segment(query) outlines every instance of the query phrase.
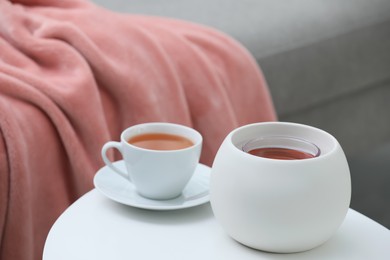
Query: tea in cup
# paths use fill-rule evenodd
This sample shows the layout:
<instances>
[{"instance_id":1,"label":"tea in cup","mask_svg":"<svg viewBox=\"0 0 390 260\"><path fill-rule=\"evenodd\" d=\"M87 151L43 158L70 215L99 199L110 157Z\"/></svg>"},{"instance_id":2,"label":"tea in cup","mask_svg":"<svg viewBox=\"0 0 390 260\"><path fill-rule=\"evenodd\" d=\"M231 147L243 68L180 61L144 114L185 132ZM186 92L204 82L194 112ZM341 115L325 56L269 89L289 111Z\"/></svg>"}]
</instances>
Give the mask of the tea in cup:
<instances>
[{"instance_id":1,"label":"tea in cup","mask_svg":"<svg viewBox=\"0 0 390 260\"><path fill-rule=\"evenodd\" d=\"M122 177L134 184L137 191L141 196L151 199L163 200L172 199L180 195L187 184L193 175L199 161L202 145L202 138L201 134L192 128L177 124L158 122L135 125L128 128L122 132L120 142L109 141L102 147L102 158L106 165ZM114 166L107 156L107 149L115 148L121 153L126 166L126 173Z\"/></svg>"}]
</instances>

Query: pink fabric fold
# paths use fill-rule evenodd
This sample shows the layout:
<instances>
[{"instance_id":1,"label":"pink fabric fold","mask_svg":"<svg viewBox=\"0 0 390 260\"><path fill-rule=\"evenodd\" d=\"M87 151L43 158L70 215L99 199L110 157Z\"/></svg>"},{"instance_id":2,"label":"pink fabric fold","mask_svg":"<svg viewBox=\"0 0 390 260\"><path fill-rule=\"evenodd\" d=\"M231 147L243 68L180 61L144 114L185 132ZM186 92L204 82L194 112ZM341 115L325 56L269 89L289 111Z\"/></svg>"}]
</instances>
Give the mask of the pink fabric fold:
<instances>
[{"instance_id":1,"label":"pink fabric fold","mask_svg":"<svg viewBox=\"0 0 390 260\"><path fill-rule=\"evenodd\" d=\"M136 15L117 14L96 6L86 1L68 0L61 1L39 0L10 1L0 0L0 258L6 260L41 259L44 242L50 228L62 212L75 200L93 187L93 175L103 164L100 155L101 145L110 140L119 140L120 131L134 124L155 121L173 122L193 127L202 133L204 140L201 162L211 165L215 154L227 133L238 126L254 122L276 120L275 114L266 83L258 67L247 51L231 38L207 27L176 20Z\"/></svg>"}]
</instances>

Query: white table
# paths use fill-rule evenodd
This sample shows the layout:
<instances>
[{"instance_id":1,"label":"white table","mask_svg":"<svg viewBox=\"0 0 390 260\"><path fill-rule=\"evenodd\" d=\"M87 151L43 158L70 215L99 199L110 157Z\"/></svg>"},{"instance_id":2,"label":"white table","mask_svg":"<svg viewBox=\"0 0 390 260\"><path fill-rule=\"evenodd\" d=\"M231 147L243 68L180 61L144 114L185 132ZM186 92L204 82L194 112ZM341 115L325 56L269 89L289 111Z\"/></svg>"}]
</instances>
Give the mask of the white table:
<instances>
[{"instance_id":1,"label":"white table","mask_svg":"<svg viewBox=\"0 0 390 260\"><path fill-rule=\"evenodd\" d=\"M338 259L390 259L390 231L384 227L354 210L350 209L344 222L337 233L327 242L321 246L306 252L294 254L274 254L253 250L238 243L225 234L224 230L215 220L209 203L192 208L172 211L153 211L134 208L111 201L95 189L82 197L63 213L53 226L48 236L44 249L43 260L92 260L151 259L184 259L188 260L227 259Z\"/></svg>"}]
</instances>

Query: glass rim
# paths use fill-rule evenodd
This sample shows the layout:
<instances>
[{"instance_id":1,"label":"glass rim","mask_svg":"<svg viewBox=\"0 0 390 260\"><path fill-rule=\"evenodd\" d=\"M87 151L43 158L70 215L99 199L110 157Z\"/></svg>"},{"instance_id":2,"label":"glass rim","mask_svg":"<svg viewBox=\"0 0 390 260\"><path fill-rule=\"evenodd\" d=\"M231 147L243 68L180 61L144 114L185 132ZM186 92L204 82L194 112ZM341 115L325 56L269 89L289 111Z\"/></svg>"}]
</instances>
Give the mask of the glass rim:
<instances>
[{"instance_id":1,"label":"glass rim","mask_svg":"<svg viewBox=\"0 0 390 260\"><path fill-rule=\"evenodd\" d=\"M243 144L241 150L247 153L255 149L264 148L279 148L292 149L308 153L314 156L314 158L321 156L321 151L319 147L314 143L309 141L302 138L291 136L285 136L281 135L279 136L264 136L256 138L251 139ZM279 143L275 142L275 140L281 141ZM296 144L302 144L300 146ZM285 143L282 142L285 141Z\"/></svg>"}]
</instances>

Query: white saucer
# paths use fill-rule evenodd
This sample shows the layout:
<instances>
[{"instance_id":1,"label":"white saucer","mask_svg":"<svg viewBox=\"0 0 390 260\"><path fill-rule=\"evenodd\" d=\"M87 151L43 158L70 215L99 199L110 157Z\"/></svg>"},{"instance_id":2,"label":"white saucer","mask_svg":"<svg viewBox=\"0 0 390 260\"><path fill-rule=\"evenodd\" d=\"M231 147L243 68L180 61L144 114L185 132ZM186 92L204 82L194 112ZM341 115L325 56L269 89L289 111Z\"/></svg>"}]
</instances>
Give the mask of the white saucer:
<instances>
[{"instance_id":1,"label":"white saucer","mask_svg":"<svg viewBox=\"0 0 390 260\"><path fill-rule=\"evenodd\" d=\"M211 168L199 163L192 178L185 188L180 196L174 199L168 200L152 200L143 197L137 193L133 184L123 178L106 166L98 170L94 178L94 184L97 190L107 197L117 202L134 207L153 210L170 210L187 208L197 206L205 203L209 201L209 188L210 172ZM125 165L123 159L114 163L116 167L125 171Z\"/></svg>"}]
</instances>

